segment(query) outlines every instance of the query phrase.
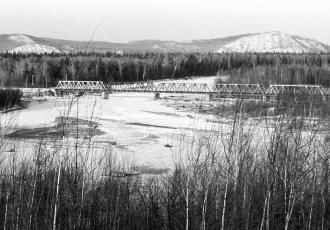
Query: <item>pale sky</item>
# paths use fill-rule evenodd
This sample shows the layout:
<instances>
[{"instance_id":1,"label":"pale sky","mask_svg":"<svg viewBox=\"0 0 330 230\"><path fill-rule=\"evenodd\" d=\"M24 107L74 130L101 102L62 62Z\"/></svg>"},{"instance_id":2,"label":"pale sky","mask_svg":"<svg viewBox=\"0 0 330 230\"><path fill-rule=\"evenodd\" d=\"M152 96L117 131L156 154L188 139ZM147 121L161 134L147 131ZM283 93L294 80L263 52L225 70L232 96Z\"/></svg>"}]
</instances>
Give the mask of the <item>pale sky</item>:
<instances>
[{"instance_id":1,"label":"pale sky","mask_svg":"<svg viewBox=\"0 0 330 230\"><path fill-rule=\"evenodd\" d=\"M96 26L101 23L96 32L94 40L114 42L125 42L134 40L151 39L186 41L196 39L216 38L239 34L272 31L280 31L312 38L330 44L330 0L203 0L1 0L0 11L0 34L15 33L23 33L43 37L48 37L77 40L88 40Z\"/></svg>"}]
</instances>

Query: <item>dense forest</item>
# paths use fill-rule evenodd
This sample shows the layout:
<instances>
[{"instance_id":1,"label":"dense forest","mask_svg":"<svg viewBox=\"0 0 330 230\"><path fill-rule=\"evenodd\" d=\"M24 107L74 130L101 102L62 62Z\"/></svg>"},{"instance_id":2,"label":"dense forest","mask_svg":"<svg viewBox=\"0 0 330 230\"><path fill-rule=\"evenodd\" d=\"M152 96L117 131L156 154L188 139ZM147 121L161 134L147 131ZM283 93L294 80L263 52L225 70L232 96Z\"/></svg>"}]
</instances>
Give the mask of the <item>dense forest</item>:
<instances>
[{"instance_id":1,"label":"dense forest","mask_svg":"<svg viewBox=\"0 0 330 230\"><path fill-rule=\"evenodd\" d=\"M125 54L121 55L114 53L107 53L103 54L93 53L61 54L37 55L39 54L15 54L5 53L0 55L0 85L3 87L13 86L24 87L51 87L55 86L59 80L100 80L106 82L126 82L161 79L176 78L181 78L193 76L202 76L231 75L230 82L262 83L266 86L271 83L300 84L320 84L326 87L330 86L330 54L232 54L198 53L185 54L177 53L145 53Z\"/></svg>"}]
</instances>

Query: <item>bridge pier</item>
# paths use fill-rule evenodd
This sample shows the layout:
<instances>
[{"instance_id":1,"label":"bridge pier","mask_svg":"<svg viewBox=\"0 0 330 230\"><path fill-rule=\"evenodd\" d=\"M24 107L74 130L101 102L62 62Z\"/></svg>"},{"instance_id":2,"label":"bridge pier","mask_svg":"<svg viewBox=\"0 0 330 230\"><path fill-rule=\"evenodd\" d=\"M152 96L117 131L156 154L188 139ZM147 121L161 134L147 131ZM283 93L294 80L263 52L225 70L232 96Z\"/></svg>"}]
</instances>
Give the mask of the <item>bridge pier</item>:
<instances>
[{"instance_id":1,"label":"bridge pier","mask_svg":"<svg viewBox=\"0 0 330 230\"><path fill-rule=\"evenodd\" d=\"M269 97L265 96L261 97L263 98L263 103L265 103L269 101Z\"/></svg>"},{"instance_id":2,"label":"bridge pier","mask_svg":"<svg viewBox=\"0 0 330 230\"><path fill-rule=\"evenodd\" d=\"M109 93L110 92L104 91L102 93L102 98L105 99L109 99Z\"/></svg>"},{"instance_id":3,"label":"bridge pier","mask_svg":"<svg viewBox=\"0 0 330 230\"><path fill-rule=\"evenodd\" d=\"M154 98L155 100L160 99L160 93L155 93Z\"/></svg>"},{"instance_id":4,"label":"bridge pier","mask_svg":"<svg viewBox=\"0 0 330 230\"><path fill-rule=\"evenodd\" d=\"M213 101L214 99L214 93L210 93L208 96L209 101Z\"/></svg>"}]
</instances>

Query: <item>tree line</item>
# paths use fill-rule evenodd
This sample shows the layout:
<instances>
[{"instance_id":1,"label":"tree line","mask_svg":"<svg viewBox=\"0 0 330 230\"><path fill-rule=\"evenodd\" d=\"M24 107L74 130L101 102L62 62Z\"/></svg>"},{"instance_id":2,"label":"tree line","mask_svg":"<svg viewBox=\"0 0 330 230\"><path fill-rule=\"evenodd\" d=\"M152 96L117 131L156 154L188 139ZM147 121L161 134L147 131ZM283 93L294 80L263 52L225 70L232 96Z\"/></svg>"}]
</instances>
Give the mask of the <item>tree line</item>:
<instances>
[{"instance_id":1,"label":"tree line","mask_svg":"<svg viewBox=\"0 0 330 230\"><path fill-rule=\"evenodd\" d=\"M4 87L10 86L23 87L54 87L59 80L80 80L112 82L127 82L177 78L197 76L231 75L229 82L245 82L269 84L273 82L280 83L321 84L327 87L330 87L329 76L330 54L228 54L206 53L192 53L188 54L176 53L130 53L125 54L107 53L103 54L95 53L53 54L44 55L36 54L18 54L4 53L0 55L0 84Z\"/></svg>"}]
</instances>

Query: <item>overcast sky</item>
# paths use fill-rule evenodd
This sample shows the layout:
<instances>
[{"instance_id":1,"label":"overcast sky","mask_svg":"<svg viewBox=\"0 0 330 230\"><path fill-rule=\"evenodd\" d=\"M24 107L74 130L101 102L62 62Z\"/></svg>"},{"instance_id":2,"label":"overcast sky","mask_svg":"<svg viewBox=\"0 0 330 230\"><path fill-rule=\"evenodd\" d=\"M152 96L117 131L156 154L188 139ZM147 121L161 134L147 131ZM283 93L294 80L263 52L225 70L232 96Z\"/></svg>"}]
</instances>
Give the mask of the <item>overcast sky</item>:
<instances>
[{"instance_id":1,"label":"overcast sky","mask_svg":"<svg viewBox=\"0 0 330 230\"><path fill-rule=\"evenodd\" d=\"M201 0L1 0L0 15L0 33L22 33L45 37L79 40L88 40L96 26L101 23L96 32L94 40L100 40L116 42L124 42L143 39L155 39L184 41L194 39L215 38L238 34L271 31L279 30L288 33L314 38L323 42L330 44L330 0Z\"/></svg>"}]
</instances>

